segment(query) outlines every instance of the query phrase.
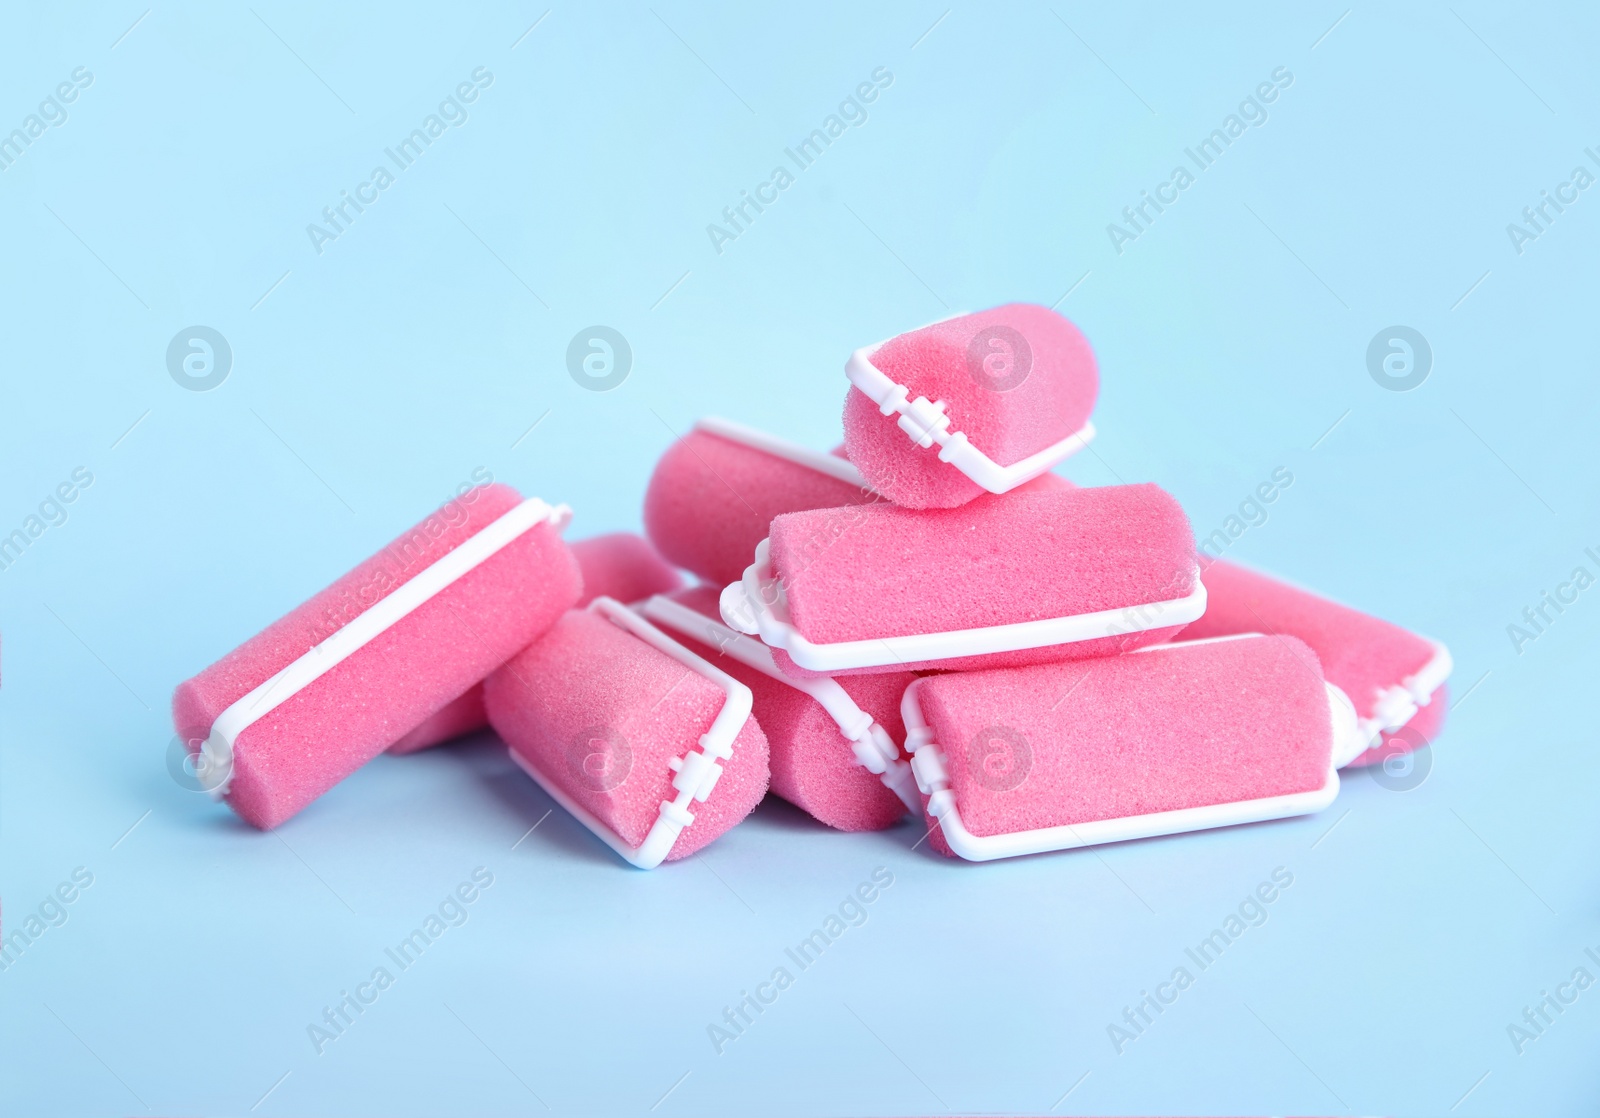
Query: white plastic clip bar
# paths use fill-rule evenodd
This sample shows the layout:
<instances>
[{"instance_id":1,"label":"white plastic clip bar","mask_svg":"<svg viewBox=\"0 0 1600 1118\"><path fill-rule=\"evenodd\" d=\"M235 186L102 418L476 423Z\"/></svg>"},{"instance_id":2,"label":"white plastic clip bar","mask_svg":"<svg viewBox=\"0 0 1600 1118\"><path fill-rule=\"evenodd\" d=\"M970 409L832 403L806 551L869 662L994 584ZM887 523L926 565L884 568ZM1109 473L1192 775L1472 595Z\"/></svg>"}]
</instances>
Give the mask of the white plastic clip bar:
<instances>
[{"instance_id":1,"label":"white plastic clip bar","mask_svg":"<svg viewBox=\"0 0 1600 1118\"><path fill-rule=\"evenodd\" d=\"M855 466L847 459L828 453L813 450L730 420L708 416L696 422L696 429L763 452L835 478L869 493L874 492Z\"/></svg>"}]
</instances>

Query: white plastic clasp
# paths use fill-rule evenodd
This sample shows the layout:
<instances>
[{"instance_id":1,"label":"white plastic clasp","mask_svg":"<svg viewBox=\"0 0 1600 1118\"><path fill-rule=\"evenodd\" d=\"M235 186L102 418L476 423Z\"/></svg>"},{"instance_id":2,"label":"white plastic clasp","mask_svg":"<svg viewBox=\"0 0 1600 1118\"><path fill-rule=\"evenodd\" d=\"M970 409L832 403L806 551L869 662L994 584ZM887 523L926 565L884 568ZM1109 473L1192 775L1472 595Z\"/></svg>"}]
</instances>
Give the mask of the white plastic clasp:
<instances>
[{"instance_id":1,"label":"white plastic clasp","mask_svg":"<svg viewBox=\"0 0 1600 1118\"><path fill-rule=\"evenodd\" d=\"M743 634L754 635L759 633L757 614L750 602L743 582L736 582L724 587L719 596L719 613L729 627ZM762 546L766 546L767 540L762 540Z\"/></svg>"},{"instance_id":2,"label":"white plastic clasp","mask_svg":"<svg viewBox=\"0 0 1600 1118\"><path fill-rule=\"evenodd\" d=\"M679 832L694 822L695 815L685 807L673 801L662 801L658 819L675 828Z\"/></svg>"},{"instance_id":3,"label":"white plastic clasp","mask_svg":"<svg viewBox=\"0 0 1600 1118\"><path fill-rule=\"evenodd\" d=\"M926 796L948 787L949 775L941 752L935 749L920 749L912 756L911 763L912 774L916 777L918 790Z\"/></svg>"},{"instance_id":4,"label":"white plastic clasp","mask_svg":"<svg viewBox=\"0 0 1600 1118\"><path fill-rule=\"evenodd\" d=\"M950 434L948 439L940 449L938 455L939 461L947 463L964 461L969 453L970 441L965 433L957 431Z\"/></svg>"},{"instance_id":5,"label":"white plastic clasp","mask_svg":"<svg viewBox=\"0 0 1600 1118\"><path fill-rule=\"evenodd\" d=\"M899 751L883 728L875 723L863 711L863 716L867 718L867 724L859 734L851 734L847 729L844 734L851 743L853 752L859 764L875 775L883 776L899 758Z\"/></svg>"},{"instance_id":6,"label":"white plastic clasp","mask_svg":"<svg viewBox=\"0 0 1600 1118\"><path fill-rule=\"evenodd\" d=\"M951 423L951 417L945 413L947 405L942 401L931 401L924 395L909 404L896 423L918 445L925 448L931 447L936 437L947 431Z\"/></svg>"},{"instance_id":7,"label":"white plastic clasp","mask_svg":"<svg viewBox=\"0 0 1600 1118\"><path fill-rule=\"evenodd\" d=\"M1453 660L1447 647L1436 640L1425 637L1433 647L1435 653L1418 672L1397 684L1377 691L1372 701L1372 714L1359 720L1360 729L1369 747L1376 747L1381 741L1382 733L1398 731L1415 716L1421 707L1429 704L1438 688L1447 681L1453 669Z\"/></svg>"},{"instance_id":8,"label":"white plastic clasp","mask_svg":"<svg viewBox=\"0 0 1600 1118\"><path fill-rule=\"evenodd\" d=\"M697 802L705 802L709 797L723 771L721 765L713 758L704 753L692 751L682 758L673 758L668 765L677 775L672 782L673 787L682 792L688 792Z\"/></svg>"},{"instance_id":9,"label":"white plastic clasp","mask_svg":"<svg viewBox=\"0 0 1600 1118\"><path fill-rule=\"evenodd\" d=\"M883 387L880 394L872 397L878 403L881 414L887 416L906 409L909 394L907 388L903 385L891 382Z\"/></svg>"},{"instance_id":10,"label":"white plastic clasp","mask_svg":"<svg viewBox=\"0 0 1600 1118\"><path fill-rule=\"evenodd\" d=\"M1361 727L1354 705L1344 691L1332 683L1324 683L1329 697L1332 737L1332 755L1334 768L1342 768L1364 752L1372 742Z\"/></svg>"}]
</instances>

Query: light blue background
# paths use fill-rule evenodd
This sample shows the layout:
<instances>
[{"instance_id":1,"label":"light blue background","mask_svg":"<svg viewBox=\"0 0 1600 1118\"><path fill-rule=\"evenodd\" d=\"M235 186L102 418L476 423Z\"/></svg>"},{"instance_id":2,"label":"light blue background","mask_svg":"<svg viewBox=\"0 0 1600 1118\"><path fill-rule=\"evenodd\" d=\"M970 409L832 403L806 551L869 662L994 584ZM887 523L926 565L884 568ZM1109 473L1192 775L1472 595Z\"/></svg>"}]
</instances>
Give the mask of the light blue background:
<instances>
[{"instance_id":1,"label":"light blue background","mask_svg":"<svg viewBox=\"0 0 1600 1118\"><path fill-rule=\"evenodd\" d=\"M1594 275L1600 191L1590 190L1519 256L1504 229L1600 143L1595 14L1581 6L1225 9L840 5L777 16L748 5L549 10L540 3L349 12L267 0L255 6L10 5L1 17L0 128L11 130L77 65L95 81L1 178L0 530L10 532L79 465L95 482L0 579L0 888L9 932L79 865L95 882L0 978L0 1107L5 1113L355 1115L581 1113L1591 1113L1600 1095L1600 987L1589 991L1519 1056L1505 1028L1599 947L1594 683L1600 590L1590 590L1518 654L1505 629L1596 549ZM551 805L491 741L370 765L274 835L254 832L165 774L169 690L436 506L476 468L578 510L571 537L635 527L651 463L700 414L720 413L820 447L836 440L849 349L946 314L1014 299L1059 305L1090 337L1101 361L1100 440L1064 470L1079 482L1159 481L1208 533L1280 465L1295 482L1229 552L1449 643L1459 702L1421 787L1400 794L1357 774L1324 816L978 867L913 850L919 827L848 837L773 802L689 864L631 872L559 811L513 848ZM479 865L495 883L435 946L319 1057L306 1028ZM895 885L720 1057L705 1029L879 865ZM304 230L479 65L495 80L454 127L319 256ZM880 65L895 79L855 126L719 256L704 229ZM1294 85L1121 256L1104 230L1279 65ZM1121 1056L1105 1029L1279 865L1295 884ZM168 340L193 323L220 329L235 351L230 377L208 394L181 389L164 366ZM1381 389L1366 370L1367 342L1392 323L1420 329L1435 353L1430 377L1407 394ZM615 392L587 392L565 370L568 340L596 322L624 332L636 362Z\"/></svg>"}]
</instances>

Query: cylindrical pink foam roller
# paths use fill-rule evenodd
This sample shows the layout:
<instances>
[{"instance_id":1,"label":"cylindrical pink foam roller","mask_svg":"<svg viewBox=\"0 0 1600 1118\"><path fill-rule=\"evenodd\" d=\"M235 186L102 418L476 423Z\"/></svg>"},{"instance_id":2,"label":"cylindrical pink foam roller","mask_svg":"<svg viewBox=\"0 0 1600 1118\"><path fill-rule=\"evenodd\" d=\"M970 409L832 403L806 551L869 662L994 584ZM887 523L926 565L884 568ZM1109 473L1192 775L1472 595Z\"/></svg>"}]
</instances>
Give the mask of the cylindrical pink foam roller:
<instances>
[{"instance_id":1,"label":"cylindrical pink foam roller","mask_svg":"<svg viewBox=\"0 0 1600 1118\"><path fill-rule=\"evenodd\" d=\"M1205 605L1189 523L1176 501L1155 484L1012 493L948 510L915 510L882 504L779 515L744 578L723 591L722 616L735 629L762 636L784 671L804 675L1012 666L1128 651L1167 638L1200 614Z\"/></svg>"},{"instance_id":2,"label":"cylindrical pink foam roller","mask_svg":"<svg viewBox=\"0 0 1600 1118\"><path fill-rule=\"evenodd\" d=\"M899 709L901 695L914 677L909 671L841 679L795 680L780 673L765 645L726 627L719 621L717 588L700 586L643 602L640 611L713 664L747 685L770 749L771 791L831 827L849 832L887 828L918 806L908 762L899 744L905 735Z\"/></svg>"},{"instance_id":3,"label":"cylindrical pink foam roller","mask_svg":"<svg viewBox=\"0 0 1600 1118\"><path fill-rule=\"evenodd\" d=\"M771 519L782 513L879 501L847 461L807 449L725 420L707 418L669 448L654 470L645 497L644 522L647 535L665 557L707 581L720 586L737 579L752 561L756 545L767 535Z\"/></svg>"},{"instance_id":4,"label":"cylindrical pink foam roller","mask_svg":"<svg viewBox=\"0 0 1600 1118\"><path fill-rule=\"evenodd\" d=\"M647 540L633 533L617 532L573 542L570 547L582 573L583 592L576 605L582 607L601 595L630 603L679 588L684 583L680 574L668 564ZM475 686L389 747L389 753L404 754L416 752L486 727L487 719L480 686Z\"/></svg>"},{"instance_id":5,"label":"cylindrical pink foam roller","mask_svg":"<svg viewBox=\"0 0 1600 1118\"><path fill-rule=\"evenodd\" d=\"M275 827L456 698L544 631L579 597L579 568L559 534L568 514L497 483L471 490L450 502L323 591L174 691L173 724L199 760L204 779L246 820L261 828Z\"/></svg>"},{"instance_id":6,"label":"cylindrical pink foam roller","mask_svg":"<svg viewBox=\"0 0 1600 1118\"><path fill-rule=\"evenodd\" d=\"M1390 623L1225 560L1207 561L1203 573L1209 596L1206 612L1181 633L1184 640L1249 632L1280 633L1300 638L1317 653L1329 681L1340 687L1353 702L1368 742L1377 747L1382 733L1397 731L1434 704L1434 695L1451 673L1452 660L1445 646ZM1442 713L1436 713L1434 731L1442 724Z\"/></svg>"},{"instance_id":7,"label":"cylindrical pink foam roller","mask_svg":"<svg viewBox=\"0 0 1600 1118\"><path fill-rule=\"evenodd\" d=\"M917 508L950 508L966 503L984 492L1005 493L1050 469L1094 436L1089 419L1098 391L1097 363L1085 338L1069 321L1046 307L1012 304L948 319L855 352L845 368L852 385L843 411L847 454L873 488L897 504Z\"/></svg>"},{"instance_id":8,"label":"cylindrical pink foam roller","mask_svg":"<svg viewBox=\"0 0 1600 1118\"><path fill-rule=\"evenodd\" d=\"M513 757L550 795L631 864L644 868L691 855L743 819L763 797L769 782L768 744L751 710L750 689L677 643L636 613L608 598L599 598L586 609L567 612L545 636L515 656L483 684L490 723L509 745Z\"/></svg>"},{"instance_id":9,"label":"cylindrical pink foam roller","mask_svg":"<svg viewBox=\"0 0 1600 1118\"><path fill-rule=\"evenodd\" d=\"M1313 652L1295 638L1251 636L1155 646L1125 655L1016 669L928 675L907 688L904 711L914 772L926 803L931 845L944 853L979 861L1321 811L1339 790L1335 766L1361 747L1353 709L1341 692L1325 683Z\"/></svg>"}]
</instances>

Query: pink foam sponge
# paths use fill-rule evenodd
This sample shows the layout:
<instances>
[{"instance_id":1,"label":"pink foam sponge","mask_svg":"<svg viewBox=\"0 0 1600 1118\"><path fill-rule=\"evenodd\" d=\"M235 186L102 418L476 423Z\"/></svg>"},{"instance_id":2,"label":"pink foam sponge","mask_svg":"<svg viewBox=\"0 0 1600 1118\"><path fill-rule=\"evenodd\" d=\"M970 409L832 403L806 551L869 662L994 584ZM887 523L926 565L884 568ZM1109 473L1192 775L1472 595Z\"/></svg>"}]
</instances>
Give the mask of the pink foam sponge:
<instances>
[{"instance_id":1,"label":"pink foam sponge","mask_svg":"<svg viewBox=\"0 0 1600 1118\"><path fill-rule=\"evenodd\" d=\"M751 712L751 693L746 686L676 642L637 613L608 598L598 598L585 610L568 611L544 637L517 655L484 683L485 703L491 724L508 744L513 758L559 803L633 866L648 868L693 854L743 819L761 799L769 784L768 742Z\"/></svg>"},{"instance_id":2,"label":"pink foam sponge","mask_svg":"<svg viewBox=\"0 0 1600 1118\"><path fill-rule=\"evenodd\" d=\"M720 612L731 627L763 638L783 671L804 675L1009 666L1127 651L1164 639L1200 615L1206 605L1189 522L1173 497L1153 484L1077 489L1049 489L980 500L952 510L910 510L886 503L779 515L741 580L723 590Z\"/></svg>"},{"instance_id":3,"label":"pink foam sponge","mask_svg":"<svg viewBox=\"0 0 1600 1118\"><path fill-rule=\"evenodd\" d=\"M772 791L830 827L847 831L878 830L892 825L909 811L921 811L906 755L898 744L904 733L899 711L900 697L915 676L901 672L836 680L826 677L799 681L780 672L765 644L723 626L717 615L717 589L701 586L642 603L639 611L712 663L751 688L755 712L769 743Z\"/></svg>"},{"instance_id":4,"label":"pink foam sponge","mask_svg":"<svg viewBox=\"0 0 1600 1118\"><path fill-rule=\"evenodd\" d=\"M1004 493L1048 471L1094 436L1089 417L1099 388L1096 361L1086 340L1068 320L1043 306L1012 304L948 319L854 352L845 369L852 386L845 401L844 426L848 455L874 489L896 503L912 508L954 508L985 492Z\"/></svg>"},{"instance_id":5,"label":"pink foam sponge","mask_svg":"<svg viewBox=\"0 0 1600 1118\"><path fill-rule=\"evenodd\" d=\"M884 502L838 448L825 455L732 421L707 416L666 452L656 467L647 490L644 513L646 532L664 556L710 583L724 585L739 578L753 558L756 546L767 536L772 518L785 513ZM1071 483L1053 474L1043 474L1021 488L1027 490L1071 488Z\"/></svg>"},{"instance_id":6,"label":"pink foam sponge","mask_svg":"<svg viewBox=\"0 0 1600 1118\"><path fill-rule=\"evenodd\" d=\"M1312 650L1294 638L1255 636L1151 646L1133 654L1008 670L940 674L921 678L908 688L902 703L912 767L925 801L931 843L942 852L978 861L1311 813L1328 806L1339 789L1336 766L1362 747L1353 707L1340 690L1324 681Z\"/></svg>"},{"instance_id":7,"label":"pink foam sponge","mask_svg":"<svg viewBox=\"0 0 1600 1118\"><path fill-rule=\"evenodd\" d=\"M601 595L628 603L677 589L684 583L680 574L666 562L645 538L621 531L577 541L569 545L582 573L583 592L576 605L583 606ZM406 755L487 727L481 688L476 685L389 747L389 753Z\"/></svg>"},{"instance_id":8,"label":"pink foam sponge","mask_svg":"<svg viewBox=\"0 0 1600 1118\"><path fill-rule=\"evenodd\" d=\"M580 594L578 563L559 536L569 513L498 484L471 490L450 502L320 593L174 690L173 723L195 758L202 782L254 826L277 826L459 696L551 626Z\"/></svg>"},{"instance_id":9,"label":"pink foam sponge","mask_svg":"<svg viewBox=\"0 0 1600 1118\"><path fill-rule=\"evenodd\" d=\"M1328 679L1347 693L1354 704L1368 743L1378 747L1382 734L1395 732L1433 704L1433 696L1452 671L1451 655L1443 644L1271 577L1227 561L1217 560L1207 563L1204 575L1209 595L1205 614L1182 632L1185 639L1250 632L1281 633L1300 638L1316 652Z\"/></svg>"},{"instance_id":10,"label":"pink foam sponge","mask_svg":"<svg viewBox=\"0 0 1600 1118\"><path fill-rule=\"evenodd\" d=\"M608 597L624 603L631 603L676 590L684 585L684 578L647 539L634 533L616 532L577 541L570 545L583 574L583 595L578 605L583 606L600 597Z\"/></svg>"},{"instance_id":11,"label":"pink foam sponge","mask_svg":"<svg viewBox=\"0 0 1600 1118\"><path fill-rule=\"evenodd\" d=\"M664 454L649 481L644 508L645 533L666 558L718 586L736 580L752 559L756 545L766 537L771 520L778 514L879 501L852 465L836 456L819 453L729 421L706 417Z\"/></svg>"},{"instance_id":12,"label":"pink foam sponge","mask_svg":"<svg viewBox=\"0 0 1600 1118\"><path fill-rule=\"evenodd\" d=\"M484 729L488 726L480 682L395 742L387 751L397 755L411 754Z\"/></svg>"}]
</instances>

